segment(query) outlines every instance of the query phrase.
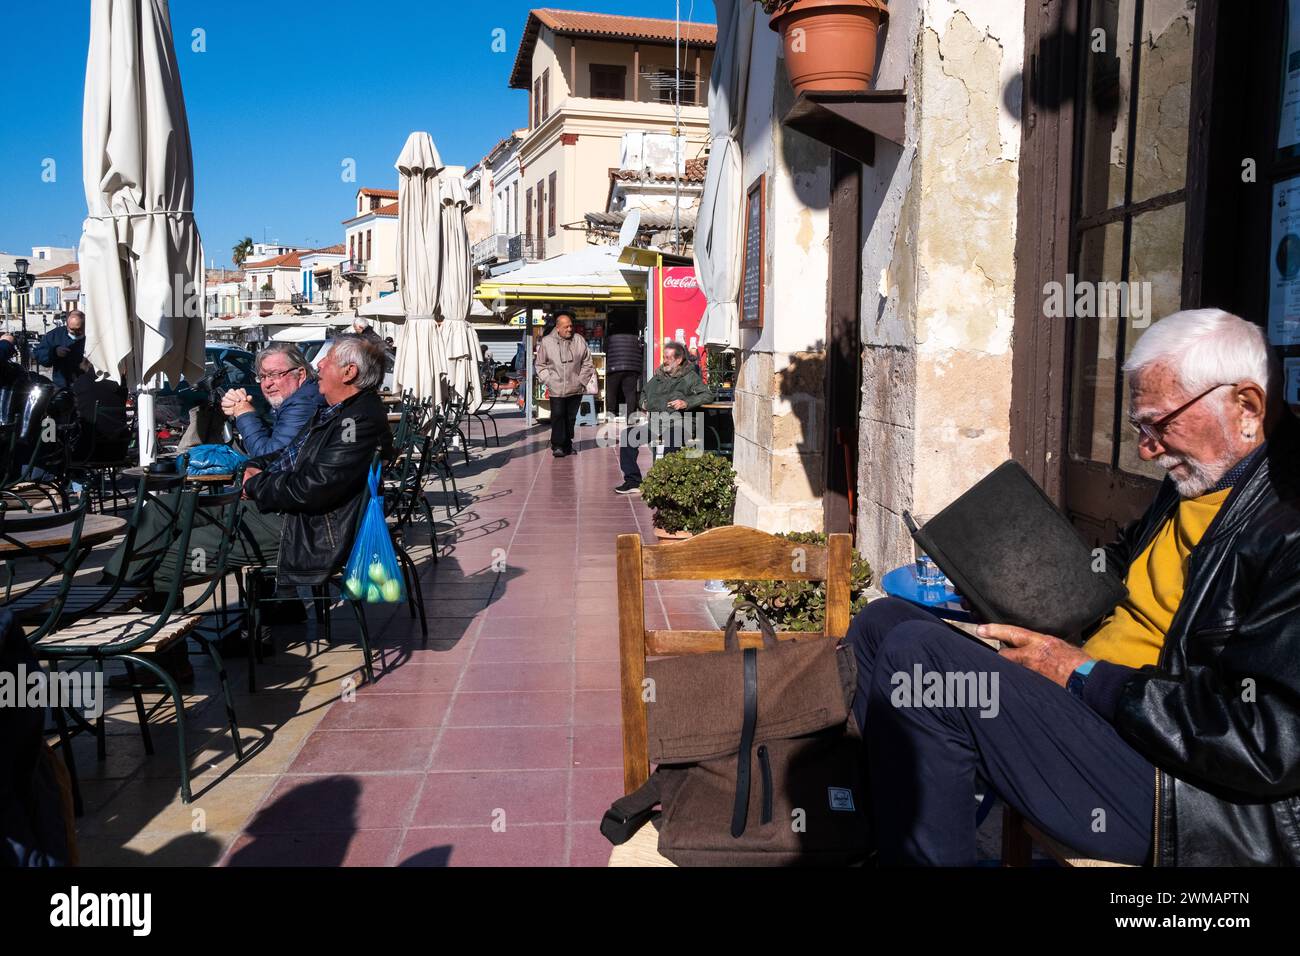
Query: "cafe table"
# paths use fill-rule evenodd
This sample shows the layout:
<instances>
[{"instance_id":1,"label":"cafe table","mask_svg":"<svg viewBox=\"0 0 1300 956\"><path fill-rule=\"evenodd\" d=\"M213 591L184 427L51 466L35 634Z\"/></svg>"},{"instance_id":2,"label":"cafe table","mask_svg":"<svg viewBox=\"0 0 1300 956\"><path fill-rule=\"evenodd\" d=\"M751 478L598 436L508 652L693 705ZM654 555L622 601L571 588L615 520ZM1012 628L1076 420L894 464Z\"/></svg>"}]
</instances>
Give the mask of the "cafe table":
<instances>
[{"instance_id":1,"label":"cafe table","mask_svg":"<svg viewBox=\"0 0 1300 956\"><path fill-rule=\"evenodd\" d=\"M193 484L212 486L211 490L215 490L233 482L233 473L214 473L216 474L185 475L185 482ZM121 470L120 474L135 480L145 477L148 473L147 467L137 466Z\"/></svg>"},{"instance_id":2,"label":"cafe table","mask_svg":"<svg viewBox=\"0 0 1300 956\"><path fill-rule=\"evenodd\" d=\"M34 531L22 531L25 515L9 513L4 518L4 532L0 539L0 556L20 552L20 546L42 553L57 552L67 549L71 542L73 523ZM100 514L87 514L84 521L79 546L87 550L99 544L109 541L123 531L128 523L124 518ZM30 517L48 518L48 512Z\"/></svg>"}]
</instances>

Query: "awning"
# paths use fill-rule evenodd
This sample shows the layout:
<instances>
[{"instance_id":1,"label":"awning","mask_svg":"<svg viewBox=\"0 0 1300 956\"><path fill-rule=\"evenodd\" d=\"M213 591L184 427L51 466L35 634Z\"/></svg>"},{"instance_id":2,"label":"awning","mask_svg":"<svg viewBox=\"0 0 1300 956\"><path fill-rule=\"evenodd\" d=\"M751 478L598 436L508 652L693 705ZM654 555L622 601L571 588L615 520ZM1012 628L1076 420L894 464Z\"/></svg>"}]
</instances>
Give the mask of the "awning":
<instances>
[{"instance_id":1,"label":"awning","mask_svg":"<svg viewBox=\"0 0 1300 956\"><path fill-rule=\"evenodd\" d=\"M474 296L485 302L539 301L577 301L638 302L646 299L647 274L641 267L623 265L617 260L622 248L612 246L594 246L581 250L532 264L481 283Z\"/></svg>"}]
</instances>

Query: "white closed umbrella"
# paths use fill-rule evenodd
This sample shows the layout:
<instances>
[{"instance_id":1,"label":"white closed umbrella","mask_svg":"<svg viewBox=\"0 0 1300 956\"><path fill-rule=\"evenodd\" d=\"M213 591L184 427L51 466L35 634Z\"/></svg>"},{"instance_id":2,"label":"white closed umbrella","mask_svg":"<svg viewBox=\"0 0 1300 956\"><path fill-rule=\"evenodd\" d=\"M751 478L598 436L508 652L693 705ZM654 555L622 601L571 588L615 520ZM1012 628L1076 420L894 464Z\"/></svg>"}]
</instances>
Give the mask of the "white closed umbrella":
<instances>
[{"instance_id":1,"label":"white closed umbrella","mask_svg":"<svg viewBox=\"0 0 1300 956\"><path fill-rule=\"evenodd\" d=\"M88 207L79 249L81 280L87 303L87 358L130 388L140 388L137 405L140 464L152 462L155 445L152 391L160 379L197 381L204 375L204 320L205 291L202 245L193 214L194 178L189 132L166 0L92 0L83 115L83 183Z\"/></svg>"},{"instance_id":2,"label":"white closed umbrella","mask_svg":"<svg viewBox=\"0 0 1300 956\"><path fill-rule=\"evenodd\" d=\"M710 150L704 190L700 204L695 235L694 257L697 279L708 303L699 331L701 344L739 347L739 301L742 269L744 185L742 179L740 139L744 121L756 5L750 0L715 0L718 28L718 40L709 85Z\"/></svg>"},{"instance_id":3,"label":"white closed umbrella","mask_svg":"<svg viewBox=\"0 0 1300 956\"><path fill-rule=\"evenodd\" d=\"M442 210L442 232L439 310L440 322L439 327L448 386L456 395L466 398L471 408L477 404L480 392L477 338L468 322L472 301L473 284L465 213L469 204L468 193L461 177L444 175L439 181Z\"/></svg>"},{"instance_id":4,"label":"white closed umbrella","mask_svg":"<svg viewBox=\"0 0 1300 956\"><path fill-rule=\"evenodd\" d=\"M439 279L441 270L442 208L439 196L438 176L444 166L428 132L414 132L409 135L395 165L399 173L399 221L397 277L406 320L398 339L394 375L399 390L411 389L420 398L432 397L439 406L442 401L441 371L445 363L435 316L439 302Z\"/></svg>"}]
</instances>

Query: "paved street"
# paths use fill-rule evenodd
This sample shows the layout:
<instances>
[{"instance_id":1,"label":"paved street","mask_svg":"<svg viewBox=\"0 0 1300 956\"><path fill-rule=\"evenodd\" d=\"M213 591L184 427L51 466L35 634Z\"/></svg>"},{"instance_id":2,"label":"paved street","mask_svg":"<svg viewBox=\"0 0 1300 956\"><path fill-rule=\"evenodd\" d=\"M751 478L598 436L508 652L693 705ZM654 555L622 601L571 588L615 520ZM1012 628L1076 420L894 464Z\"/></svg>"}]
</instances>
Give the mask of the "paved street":
<instances>
[{"instance_id":1,"label":"paved street","mask_svg":"<svg viewBox=\"0 0 1300 956\"><path fill-rule=\"evenodd\" d=\"M455 466L465 507L449 526L439 506L443 559L434 567L425 548L415 548L430 619L430 645L421 649L419 627L405 609L372 611L368 619L385 667L380 680L341 700L345 678L357 679L361 657L346 608L335 610L333 647L310 646L314 626L279 627L276 633L291 645L259 667L259 694L247 694L243 658L230 661L248 756L236 767L214 675L206 661L194 658L198 675L189 709L195 802L180 804L171 708L164 705L151 721L156 754L145 757L129 697L110 710L108 759L96 761L93 740L83 736L75 745L87 812L79 824L82 861L89 864L603 865L610 849L596 828L603 811L621 791L614 544L617 533L634 532L653 542L649 510L637 499L612 494L620 479L614 450L595 448L595 429L582 429L577 457L553 461L542 429L524 432L519 414L501 417L502 447L483 451L476 438L473 464ZM648 585L647 622L651 627L713 627L699 581Z\"/></svg>"}]
</instances>

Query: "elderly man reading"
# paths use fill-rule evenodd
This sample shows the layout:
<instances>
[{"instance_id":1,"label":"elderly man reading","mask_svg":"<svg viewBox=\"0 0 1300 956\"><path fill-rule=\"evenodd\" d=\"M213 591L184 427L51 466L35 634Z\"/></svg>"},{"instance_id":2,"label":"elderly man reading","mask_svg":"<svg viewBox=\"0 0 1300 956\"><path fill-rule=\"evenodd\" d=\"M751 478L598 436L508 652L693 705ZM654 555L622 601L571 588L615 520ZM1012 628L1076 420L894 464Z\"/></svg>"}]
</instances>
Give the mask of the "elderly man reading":
<instances>
[{"instance_id":1,"label":"elderly man reading","mask_svg":"<svg viewBox=\"0 0 1300 956\"><path fill-rule=\"evenodd\" d=\"M997 624L980 627L981 635L1002 642L1000 655L955 634L927 614L892 599L875 602L856 618L849 631L861 669L854 708L866 741L881 862L963 865L975 863L974 791L976 775L1046 834L1087 855L1130 864L1183 865L1300 864L1300 427L1281 401L1278 366L1259 327L1216 309L1170 315L1142 335L1125 366L1141 456L1165 469L1168 477L1145 515L1105 550L1112 567L1124 571L1129 595L1080 648L1052 636ZM892 674L927 672L985 674L998 689L998 707L894 705Z\"/></svg>"}]
</instances>

